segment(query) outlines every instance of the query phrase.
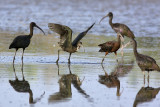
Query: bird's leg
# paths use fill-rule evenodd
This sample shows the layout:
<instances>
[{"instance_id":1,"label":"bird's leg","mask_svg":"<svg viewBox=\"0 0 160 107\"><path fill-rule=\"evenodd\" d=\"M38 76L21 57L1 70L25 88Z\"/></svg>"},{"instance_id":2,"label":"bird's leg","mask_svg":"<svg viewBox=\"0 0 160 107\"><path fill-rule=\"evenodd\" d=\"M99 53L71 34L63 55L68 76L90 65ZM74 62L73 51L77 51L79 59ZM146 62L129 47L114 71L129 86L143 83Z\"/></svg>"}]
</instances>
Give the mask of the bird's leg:
<instances>
[{"instance_id":1,"label":"bird's leg","mask_svg":"<svg viewBox=\"0 0 160 107\"><path fill-rule=\"evenodd\" d=\"M145 71L142 71L144 76L144 86L145 84Z\"/></svg>"},{"instance_id":2,"label":"bird's leg","mask_svg":"<svg viewBox=\"0 0 160 107\"><path fill-rule=\"evenodd\" d=\"M57 62L58 72L58 76L59 74L59 64Z\"/></svg>"},{"instance_id":3,"label":"bird's leg","mask_svg":"<svg viewBox=\"0 0 160 107\"><path fill-rule=\"evenodd\" d=\"M14 64L13 62L13 70L15 75L16 81L18 79L16 75Z\"/></svg>"},{"instance_id":4,"label":"bird's leg","mask_svg":"<svg viewBox=\"0 0 160 107\"><path fill-rule=\"evenodd\" d=\"M58 64L59 58L60 49L59 51L58 49L58 60L57 58L56 64Z\"/></svg>"},{"instance_id":5,"label":"bird's leg","mask_svg":"<svg viewBox=\"0 0 160 107\"><path fill-rule=\"evenodd\" d=\"M147 77L148 83L148 87L149 85L149 70L148 73L148 79Z\"/></svg>"},{"instance_id":6,"label":"bird's leg","mask_svg":"<svg viewBox=\"0 0 160 107\"><path fill-rule=\"evenodd\" d=\"M105 55L102 60L101 64L103 64L103 63L105 56L109 53L107 52L106 51Z\"/></svg>"},{"instance_id":7,"label":"bird's leg","mask_svg":"<svg viewBox=\"0 0 160 107\"><path fill-rule=\"evenodd\" d=\"M70 58L72 53L69 54L68 64L70 64Z\"/></svg>"},{"instance_id":8,"label":"bird's leg","mask_svg":"<svg viewBox=\"0 0 160 107\"><path fill-rule=\"evenodd\" d=\"M108 75L104 68L103 63L101 63L102 68L105 73L105 76L109 76Z\"/></svg>"},{"instance_id":9,"label":"bird's leg","mask_svg":"<svg viewBox=\"0 0 160 107\"><path fill-rule=\"evenodd\" d=\"M18 49L16 49L15 54L13 59L13 63L14 65L14 61L15 59L16 53Z\"/></svg>"},{"instance_id":10,"label":"bird's leg","mask_svg":"<svg viewBox=\"0 0 160 107\"><path fill-rule=\"evenodd\" d=\"M24 80L25 80L23 72L23 62L22 64L22 68L21 68L23 79Z\"/></svg>"},{"instance_id":11,"label":"bird's leg","mask_svg":"<svg viewBox=\"0 0 160 107\"><path fill-rule=\"evenodd\" d=\"M123 58L123 54L124 42L124 37L119 33L122 45L121 46L121 50L120 48L121 52L121 54Z\"/></svg>"},{"instance_id":12,"label":"bird's leg","mask_svg":"<svg viewBox=\"0 0 160 107\"><path fill-rule=\"evenodd\" d=\"M116 61L118 62L117 56L117 52L114 52L116 57Z\"/></svg>"},{"instance_id":13,"label":"bird's leg","mask_svg":"<svg viewBox=\"0 0 160 107\"><path fill-rule=\"evenodd\" d=\"M23 57L25 48L23 48L22 57L21 56L22 64L23 66Z\"/></svg>"},{"instance_id":14,"label":"bird's leg","mask_svg":"<svg viewBox=\"0 0 160 107\"><path fill-rule=\"evenodd\" d=\"M68 64L68 66L70 74L72 74L70 67L70 64Z\"/></svg>"}]
</instances>

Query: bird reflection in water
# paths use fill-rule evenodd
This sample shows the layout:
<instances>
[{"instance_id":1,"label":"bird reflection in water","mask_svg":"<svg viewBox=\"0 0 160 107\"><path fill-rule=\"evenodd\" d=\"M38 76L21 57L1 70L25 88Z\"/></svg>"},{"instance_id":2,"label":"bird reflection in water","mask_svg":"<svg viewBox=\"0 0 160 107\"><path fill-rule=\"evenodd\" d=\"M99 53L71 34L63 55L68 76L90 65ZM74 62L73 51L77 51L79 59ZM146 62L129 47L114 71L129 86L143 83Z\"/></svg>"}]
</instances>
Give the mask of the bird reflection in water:
<instances>
[{"instance_id":1,"label":"bird reflection in water","mask_svg":"<svg viewBox=\"0 0 160 107\"><path fill-rule=\"evenodd\" d=\"M18 80L17 76L16 76L14 64L13 63L13 68L15 75L15 80L9 80L10 85L14 88L15 91L22 93L29 93L29 102L30 104L34 104L39 101L40 101L43 96L45 93L45 91L38 99L37 97L34 101L33 98L33 93L31 89L30 90L30 85L28 81L25 80L23 73L23 64L21 70L22 70L23 80Z\"/></svg>"},{"instance_id":2,"label":"bird reflection in water","mask_svg":"<svg viewBox=\"0 0 160 107\"><path fill-rule=\"evenodd\" d=\"M103 64L101 64L102 66L102 68L105 73L105 75L99 75L99 81L100 83L105 85L109 88L112 88L117 87L117 91L116 94L118 97L121 96L121 95L123 91L123 89L121 93L120 91L120 80L117 78L120 77L126 76L124 75L130 72L134 65L134 61L133 60L125 63L121 62L120 62L115 68L113 72L112 71L110 75L108 75L108 74L105 70Z\"/></svg>"},{"instance_id":3,"label":"bird reflection in water","mask_svg":"<svg viewBox=\"0 0 160 107\"><path fill-rule=\"evenodd\" d=\"M86 98L89 98L90 96L86 94L86 93L81 87L83 80L84 82L84 77L82 81L80 79L76 74L72 74L71 70L70 69L70 64L68 64L68 69L69 67L70 74L62 75L62 76L59 80L59 92L55 93L52 95L51 94L48 100L49 100L49 103L55 102L66 101L70 100L70 99L72 96L72 91L71 84L73 84L73 85L78 91L80 93ZM59 68L59 65L58 66Z\"/></svg>"},{"instance_id":4,"label":"bird reflection in water","mask_svg":"<svg viewBox=\"0 0 160 107\"><path fill-rule=\"evenodd\" d=\"M137 94L135 100L133 104L133 107L137 107L138 104L146 102L151 102L155 97L156 99L156 95L159 93L160 87L159 88L155 88L147 86L148 87L142 87Z\"/></svg>"}]
</instances>

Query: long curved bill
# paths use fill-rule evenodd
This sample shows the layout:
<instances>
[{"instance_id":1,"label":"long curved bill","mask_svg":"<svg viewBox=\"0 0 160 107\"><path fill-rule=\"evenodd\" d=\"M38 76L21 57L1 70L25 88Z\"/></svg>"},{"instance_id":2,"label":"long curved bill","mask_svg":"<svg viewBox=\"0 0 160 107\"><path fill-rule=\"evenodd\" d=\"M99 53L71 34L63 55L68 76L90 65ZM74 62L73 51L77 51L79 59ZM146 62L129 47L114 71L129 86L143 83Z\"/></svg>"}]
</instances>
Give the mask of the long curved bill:
<instances>
[{"instance_id":1,"label":"long curved bill","mask_svg":"<svg viewBox=\"0 0 160 107\"><path fill-rule=\"evenodd\" d=\"M35 25L35 27L36 27L42 31L45 36L45 33L39 26Z\"/></svg>"},{"instance_id":2,"label":"long curved bill","mask_svg":"<svg viewBox=\"0 0 160 107\"><path fill-rule=\"evenodd\" d=\"M99 22L99 25L101 21L107 17L108 17L108 14L102 18Z\"/></svg>"}]
</instances>

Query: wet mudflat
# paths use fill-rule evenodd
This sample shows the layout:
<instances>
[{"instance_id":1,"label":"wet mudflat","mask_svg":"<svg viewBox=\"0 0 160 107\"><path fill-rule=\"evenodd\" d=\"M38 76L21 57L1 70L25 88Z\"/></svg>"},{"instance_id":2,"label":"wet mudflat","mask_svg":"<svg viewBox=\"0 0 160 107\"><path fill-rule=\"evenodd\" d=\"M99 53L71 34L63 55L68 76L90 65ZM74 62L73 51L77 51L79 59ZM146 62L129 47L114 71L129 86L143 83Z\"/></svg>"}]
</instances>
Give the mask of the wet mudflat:
<instances>
[{"instance_id":1,"label":"wet mudflat","mask_svg":"<svg viewBox=\"0 0 160 107\"><path fill-rule=\"evenodd\" d=\"M126 107L135 105L142 106L158 106L160 105L159 101L160 97L159 93L160 81L160 72L150 72L150 78L149 89L148 86L147 79L144 87L143 80L143 75L140 70L135 61L132 46L130 46L124 49L124 58L121 57L120 51L118 51L118 58L119 62L117 64L114 54L109 54L104 61L103 67L101 65L101 61L105 53L98 53L99 47L97 47L99 40L102 44L105 40L112 40L116 38L115 36L106 36L87 35L83 41L85 48L85 53L82 48L79 52L72 55L71 60L71 65L69 66L67 62L68 57L68 53L64 52L60 52L60 61L58 67L55 62L57 58L57 51L59 47L56 41L58 39L56 35L51 35L45 36L37 34L33 36L30 46L26 49L26 53L24 55L24 63L23 68L24 80L23 80L21 60L21 50L18 51L17 56L15 62L15 70L18 80L16 80L12 63L14 52L14 50L8 50L8 46L6 45L0 48L1 52L0 61L0 81L1 85L0 98L0 106L4 107L7 106L35 106L39 107L50 106L93 106L93 107L106 105L111 106L117 107L122 106ZM160 66L159 54L160 56L160 51L158 47L160 46L159 42L160 38L158 37L137 37L136 39L139 47L138 52L154 57ZM1 38L3 39L5 44L9 44L13 37L11 34L1 34ZM125 38L126 42L130 39ZM138 94L139 91L143 93ZM93 41L89 43L87 41ZM138 95L141 97L136 97ZM147 72L146 75L147 78Z\"/></svg>"}]
</instances>

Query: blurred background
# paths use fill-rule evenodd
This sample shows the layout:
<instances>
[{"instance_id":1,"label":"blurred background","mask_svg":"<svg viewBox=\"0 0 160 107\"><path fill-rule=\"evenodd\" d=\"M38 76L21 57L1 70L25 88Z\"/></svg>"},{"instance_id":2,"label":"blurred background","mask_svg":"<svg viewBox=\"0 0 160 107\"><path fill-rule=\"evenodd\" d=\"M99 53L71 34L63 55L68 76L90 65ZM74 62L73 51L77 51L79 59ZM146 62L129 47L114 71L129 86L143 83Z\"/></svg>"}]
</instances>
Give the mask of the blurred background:
<instances>
[{"instance_id":1,"label":"blurred background","mask_svg":"<svg viewBox=\"0 0 160 107\"><path fill-rule=\"evenodd\" d=\"M160 13L159 15L160 10L159 5L160 5L160 1L158 0L102 0L57 0L22 0L24 1L18 0L4 0L6 1L1 0L0 3L0 16L1 14L0 21L1 19L0 26L0 31L3 32L9 32L7 31L16 32L22 32L26 31L27 32L29 28L28 26L31 21L35 22L42 27L43 27L44 30L49 32L47 23L51 22L63 24L69 26L74 32L78 32L82 31L85 27L87 27L92 23L96 21L97 25L101 18L109 12L113 12L114 16L113 21L114 22L122 23L128 25L131 30L133 31L136 36L151 36L156 37L154 36L159 36L160 22ZM108 24L108 18L107 18L99 25L95 26L93 31L91 32L94 34L99 35L103 34L104 35L115 35L114 31L111 28Z\"/></svg>"}]
</instances>

